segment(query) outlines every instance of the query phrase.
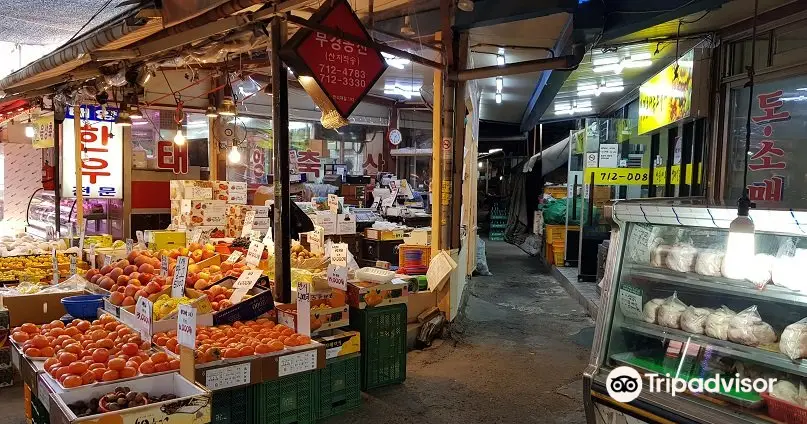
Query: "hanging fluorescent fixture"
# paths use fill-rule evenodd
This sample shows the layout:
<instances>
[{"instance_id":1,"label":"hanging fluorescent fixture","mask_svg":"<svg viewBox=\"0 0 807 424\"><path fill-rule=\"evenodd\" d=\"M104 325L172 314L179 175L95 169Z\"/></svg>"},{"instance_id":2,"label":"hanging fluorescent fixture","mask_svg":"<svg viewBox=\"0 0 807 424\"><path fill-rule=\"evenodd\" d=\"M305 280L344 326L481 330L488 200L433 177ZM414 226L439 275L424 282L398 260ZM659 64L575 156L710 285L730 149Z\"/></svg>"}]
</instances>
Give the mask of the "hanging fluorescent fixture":
<instances>
[{"instance_id":1,"label":"hanging fluorescent fixture","mask_svg":"<svg viewBox=\"0 0 807 424\"><path fill-rule=\"evenodd\" d=\"M385 52L382 52L382 56L384 57L387 64L397 69L404 69L406 65L410 63L409 59L404 58L400 58Z\"/></svg>"},{"instance_id":2,"label":"hanging fluorescent fixture","mask_svg":"<svg viewBox=\"0 0 807 424\"><path fill-rule=\"evenodd\" d=\"M577 104L567 103L569 102L555 104L554 113L557 115L572 115L578 113L587 113L593 111L590 100L585 100L575 103Z\"/></svg>"},{"instance_id":3,"label":"hanging fluorescent fixture","mask_svg":"<svg viewBox=\"0 0 807 424\"><path fill-rule=\"evenodd\" d=\"M495 101L498 105L499 104L502 102L502 93L496 93L495 96Z\"/></svg>"},{"instance_id":4,"label":"hanging fluorescent fixture","mask_svg":"<svg viewBox=\"0 0 807 424\"><path fill-rule=\"evenodd\" d=\"M623 69L631 69L648 67L652 65L651 54L649 53L638 53L622 58L614 56L608 57L601 57L593 59L592 63L594 66L593 71L596 73L602 73L613 72L613 74L617 75L621 73Z\"/></svg>"},{"instance_id":5,"label":"hanging fluorescent fixture","mask_svg":"<svg viewBox=\"0 0 807 424\"><path fill-rule=\"evenodd\" d=\"M496 80L496 91L499 93L501 93L503 88L503 77L497 77Z\"/></svg>"},{"instance_id":6,"label":"hanging fluorescent fixture","mask_svg":"<svg viewBox=\"0 0 807 424\"><path fill-rule=\"evenodd\" d=\"M496 59L497 63L498 66L502 66L505 65L505 58L503 54L499 54Z\"/></svg>"},{"instance_id":7,"label":"hanging fluorescent fixture","mask_svg":"<svg viewBox=\"0 0 807 424\"><path fill-rule=\"evenodd\" d=\"M602 84L597 83L593 84L578 84L577 95L580 96L598 96L603 93L608 93L623 92L624 87L622 79L614 79L616 80L607 81Z\"/></svg>"}]
</instances>

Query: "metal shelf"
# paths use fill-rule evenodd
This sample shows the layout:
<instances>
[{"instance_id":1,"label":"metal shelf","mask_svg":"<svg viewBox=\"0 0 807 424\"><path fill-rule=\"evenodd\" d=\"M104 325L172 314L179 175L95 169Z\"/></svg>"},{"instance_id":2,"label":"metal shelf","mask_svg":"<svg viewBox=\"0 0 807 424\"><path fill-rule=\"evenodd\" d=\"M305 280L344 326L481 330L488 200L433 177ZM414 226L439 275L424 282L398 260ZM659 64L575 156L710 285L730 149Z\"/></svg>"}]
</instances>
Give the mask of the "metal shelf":
<instances>
[{"instance_id":1,"label":"metal shelf","mask_svg":"<svg viewBox=\"0 0 807 424\"><path fill-rule=\"evenodd\" d=\"M641 277L653 280L660 280L670 284L695 288L718 293L767 300L795 305L807 306L807 293L798 292L782 287L769 284L760 290L747 280L734 280L723 277L713 277L675 271L663 268L658 268L646 265L628 264L625 271L630 277Z\"/></svg>"},{"instance_id":2,"label":"metal shelf","mask_svg":"<svg viewBox=\"0 0 807 424\"><path fill-rule=\"evenodd\" d=\"M641 335L664 339L671 339L685 342L700 344L722 354L735 358L747 360L772 368L802 376L807 378L807 360L792 360L780 352L775 352L721 340L702 335L692 334L681 330L668 328L653 324L632 320L626 320L620 327L624 329Z\"/></svg>"}]
</instances>

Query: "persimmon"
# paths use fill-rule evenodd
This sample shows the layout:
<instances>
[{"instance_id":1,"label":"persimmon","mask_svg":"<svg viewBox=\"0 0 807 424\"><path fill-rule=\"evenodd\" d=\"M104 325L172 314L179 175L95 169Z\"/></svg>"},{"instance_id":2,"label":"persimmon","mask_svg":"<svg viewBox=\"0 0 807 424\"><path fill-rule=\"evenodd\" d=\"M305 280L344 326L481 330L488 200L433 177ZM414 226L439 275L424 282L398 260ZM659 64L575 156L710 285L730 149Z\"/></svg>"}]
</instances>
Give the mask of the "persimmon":
<instances>
[{"instance_id":1,"label":"persimmon","mask_svg":"<svg viewBox=\"0 0 807 424\"><path fill-rule=\"evenodd\" d=\"M73 388L81 386L83 383L82 378L81 376L73 375L69 375L62 381L62 385L66 388Z\"/></svg>"},{"instance_id":2,"label":"persimmon","mask_svg":"<svg viewBox=\"0 0 807 424\"><path fill-rule=\"evenodd\" d=\"M71 374L77 375L81 375L88 370L88 365L83 362L77 361L70 364L69 363L68 369Z\"/></svg>"},{"instance_id":3,"label":"persimmon","mask_svg":"<svg viewBox=\"0 0 807 424\"><path fill-rule=\"evenodd\" d=\"M92 359L97 363L104 363L104 364L108 361L109 357L109 353L107 349L103 348L100 348L95 350L92 354Z\"/></svg>"},{"instance_id":4,"label":"persimmon","mask_svg":"<svg viewBox=\"0 0 807 424\"><path fill-rule=\"evenodd\" d=\"M82 384L90 384L95 382L96 381L95 374L91 371L89 370L84 372L81 376L82 382Z\"/></svg>"},{"instance_id":5,"label":"persimmon","mask_svg":"<svg viewBox=\"0 0 807 424\"><path fill-rule=\"evenodd\" d=\"M133 367L129 367L125 366L120 371L120 378L131 378L136 376L137 374L137 369Z\"/></svg>"},{"instance_id":6,"label":"persimmon","mask_svg":"<svg viewBox=\"0 0 807 424\"><path fill-rule=\"evenodd\" d=\"M23 331L17 331L12 334L12 340L13 340L18 343L23 343L29 340L30 337L28 333Z\"/></svg>"},{"instance_id":7,"label":"persimmon","mask_svg":"<svg viewBox=\"0 0 807 424\"><path fill-rule=\"evenodd\" d=\"M155 364L163 363L168 361L168 355L164 352L157 352L150 356L151 361Z\"/></svg>"},{"instance_id":8,"label":"persimmon","mask_svg":"<svg viewBox=\"0 0 807 424\"><path fill-rule=\"evenodd\" d=\"M114 358L109 360L107 363L107 368L111 370L117 371L121 371L125 367L126 361L120 358Z\"/></svg>"},{"instance_id":9,"label":"persimmon","mask_svg":"<svg viewBox=\"0 0 807 424\"><path fill-rule=\"evenodd\" d=\"M64 366L67 366L74 362L78 360L77 356L75 353L67 352L63 352L58 355L59 362Z\"/></svg>"},{"instance_id":10,"label":"persimmon","mask_svg":"<svg viewBox=\"0 0 807 424\"><path fill-rule=\"evenodd\" d=\"M155 372L155 364L150 360L146 360L141 363L139 367L139 371L144 374L151 374Z\"/></svg>"},{"instance_id":11,"label":"persimmon","mask_svg":"<svg viewBox=\"0 0 807 424\"><path fill-rule=\"evenodd\" d=\"M91 370L94 376L96 381L103 381L103 377L107 370L104 366L100 368L96 368Z\"/></svg>"},{"instance_id":12,"label":"persimmon","mask_svg":"<svg viewBox=\"0 0 807 424\"><path fill-rule=\"evenodd\" d=\"M24 354L29 357L40 357L41 355L40 350L34 347L30 347L24 350Z\"/></svg>"},{"instance_id":13,"label":"persimmon","mask_svg":"<svg viewBox=\"0 0 807 424\"><path fill-rule=\"evenodd\" d=\"M103 373L102 378L103 381L112 381L117 380L121 377L120 376L119 372L116 370L108 369L107 371Z\"/></svg>"}]
</instances>

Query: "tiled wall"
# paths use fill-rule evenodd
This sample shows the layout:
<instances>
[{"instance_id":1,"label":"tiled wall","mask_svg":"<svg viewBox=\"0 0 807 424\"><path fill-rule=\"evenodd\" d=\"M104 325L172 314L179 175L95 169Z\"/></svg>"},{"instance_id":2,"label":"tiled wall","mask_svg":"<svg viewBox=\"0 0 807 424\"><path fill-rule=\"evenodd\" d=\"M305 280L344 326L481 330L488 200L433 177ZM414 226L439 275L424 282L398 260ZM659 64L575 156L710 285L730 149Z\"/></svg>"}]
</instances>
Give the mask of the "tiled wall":
<instances>
[{"instance_id":1,"label":"tiled wall","mask_svg":"<svg viewBox=\"0 0 807 424\"><path fill-rule=\"evenodd\" d=\"M42 187L41 180L42 167L41 150L35 149L30 144L4 143L4 175L5 195L3 199L3 219L26 222L27 214L27 209L30 198L35 191Z\"/></svg>"}]
</instances>

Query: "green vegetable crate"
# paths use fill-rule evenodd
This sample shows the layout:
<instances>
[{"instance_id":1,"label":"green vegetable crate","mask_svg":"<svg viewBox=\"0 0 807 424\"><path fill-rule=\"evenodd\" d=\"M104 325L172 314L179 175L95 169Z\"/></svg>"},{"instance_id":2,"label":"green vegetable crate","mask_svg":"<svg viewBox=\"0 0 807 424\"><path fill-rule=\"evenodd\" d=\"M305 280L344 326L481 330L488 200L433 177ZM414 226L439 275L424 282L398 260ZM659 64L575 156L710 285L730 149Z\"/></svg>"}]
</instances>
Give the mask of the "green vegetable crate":
<instances>
[{"instance_id":1,"label":"green vegetable crate","mask_svg":"<svg viewBox=\"0 0 807 424\"><path fill-rule=\"evenodd\" d=\"M228 389L212 392L212 401L211 422L219 424L253 424L253 406L254 386L244 386L238 388Z\"/></svg>"},{"instance_id":2,"label":"green vegetable crate","mask_svg":"<svg viewBox=\"0 0 807 424\"><path fill-rule=\"evenodd\" d=\"M361 402L360 375L361 358L359 353L329 359L325 368L318 370L317 384L316 384L318 404L318 411L317 418L322 419L341 414L351 409L358 408Z\"/></svg>"},{"instance_id":3,"label":"green vegetable crate","mask_svg":"<svg viewBox=\"0 0 807 424\"><path fill-rule=\"evenodd\" d=\"M360 366L361 386L363 391L387 385L402 383L406 377L406 355L407 351L406 338L407 304L397 304L381 307L372 307L364 309L350 308L350 323L352 328L360 332L361 346Z\"/></svg>"},{"instance_id":4,"label":"green vegetable crate","mask_svg":"<svg viewBox=\"0 0 807 424\"><path fill-rule=\"evenodd\" d=\"M253 402L254 422L262 424L307 424L316 422L317 404L317 395L316 390L317 370L295 374L259 384L253 386L254 390Z\"/></svg>"}]
</instances>

